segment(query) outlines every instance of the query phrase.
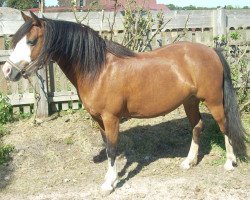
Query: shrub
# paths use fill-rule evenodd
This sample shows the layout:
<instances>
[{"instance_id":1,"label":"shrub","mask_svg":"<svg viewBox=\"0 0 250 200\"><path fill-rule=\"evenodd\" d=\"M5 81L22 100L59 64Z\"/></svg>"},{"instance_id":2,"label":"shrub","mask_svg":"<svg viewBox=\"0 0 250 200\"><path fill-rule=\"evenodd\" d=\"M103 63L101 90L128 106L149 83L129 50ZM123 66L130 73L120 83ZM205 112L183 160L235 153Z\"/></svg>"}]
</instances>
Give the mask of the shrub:
<instances>
[{"instance_id":1,"label":"shrub","mask_svg":"<svg viewBox=\"0 0 250 200\"><path fill-rule=\"evenodd\" d=\"M248 62L246 54L248 46L247 47L242 49L243 48L238 45L237 46L237 41L242 37L238 31L236 30L227 35L223 35L220 37L216 37L214 38L215 46L217 47L221 47L224 49L224 53L228 62L231 67L231 73L234 86L236 88L236 92L238 97L238 101L239 105L244 105L246 101L247 103L249 100L249 95L248 88L249 78L250 72L248 68ZM245 111L249 111L249 106L245 106L244 109ZM234 44L230 44L227 40L229 39L234 42Z\"/></svg>"},{"instance_id":2,"label":"shrub","mask_svg":"<svg viewBox=\"0 0 250 200\"><path fill-rule=\"evenodd\" d=\"M0 165L1 165L6 162L10 159L10 153L14 150L14 146L10 145L6 145L2 144L1 137L3 137L7 132L3 126L3 124L5 124L8 122L12 121L13 118L12 113L12 107L9 102L9 99L1 93L0 94Z\"/></svg>"},{"instance_id":3,"label":"shrub","mask_svg":"<svg viewBox=\"0 0 250 200\"><path fill-rule=\"evenodd\" d=\"M1 165L9 160L10 160L10 153L14 150L14 146L10 145L1 145L0 148L0 165Z\"/></svg>"},{"instance_id":4,"label":"shrub","mask_svg":"<svg viewBox=\"0 0 250 200\"><path fill-rule=\"evenodd\" d=\"M8 122L12 121L13 117L12 112L12 107L9 102L9 99L1 93L0 94L0 124L6 124Z\"/></svg>"}]
</instances>

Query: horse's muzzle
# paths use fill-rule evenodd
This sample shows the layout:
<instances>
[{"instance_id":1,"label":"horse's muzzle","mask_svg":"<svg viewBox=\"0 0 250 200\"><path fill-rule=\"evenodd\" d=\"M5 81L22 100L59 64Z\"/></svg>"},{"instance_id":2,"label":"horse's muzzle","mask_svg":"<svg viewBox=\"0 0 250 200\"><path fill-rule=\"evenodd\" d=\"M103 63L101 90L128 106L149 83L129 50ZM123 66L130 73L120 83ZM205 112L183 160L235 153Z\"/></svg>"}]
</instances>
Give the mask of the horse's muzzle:
<instances>
[{"instance_id":1,"label":"horse's muzzle","mask_svg":"<svg viewBox=\"0 0 250 200\"><path fill-rule=\"evenodd\" d=\"M13 82L18 81L21 79L22 74L21 74L20 70L17 69L10 64L11 63L6 62L3 66L2 69L4 76L6 80L15 81Z\"/></svg>"}]
</instances>

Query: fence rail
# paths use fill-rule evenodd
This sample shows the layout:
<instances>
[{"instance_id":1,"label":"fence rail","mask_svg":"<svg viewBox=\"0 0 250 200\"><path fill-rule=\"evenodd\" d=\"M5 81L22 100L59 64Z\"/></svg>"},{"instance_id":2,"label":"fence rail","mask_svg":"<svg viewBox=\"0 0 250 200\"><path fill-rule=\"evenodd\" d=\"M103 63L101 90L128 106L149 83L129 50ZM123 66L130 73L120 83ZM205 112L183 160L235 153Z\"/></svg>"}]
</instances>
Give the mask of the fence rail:
<instances>
[{"instance_id":1,"label":"fence rail","mask_svg":"<svg viewBox=\"0 0 250 200\"><path fill-rule=\"evenodd\" d=\"M153 48L172 43L182 31L184 27L188 29L187 34L180 40L185 41L198 42L210 46L214 46L214 37L223 34L229 33L236 30L240 33L242 39L235 41L229 41L230 43L240 45L244 49L246 45L250 45L250 10L232 10L216 9L218 10L186 11L172 11L165 13L165 17L166 21L172 19L160 33L155 37L151 44ZM6 93L10 99L11 104L16 107L15 111L20 112L20 111L29 113L37 106L38 116L47 116L50 109L54 111L59 109L66 110L70 108L78 110L81 106L76 90L57 65L56 63L52 63L46 68L39 71L39 79L35 75L31 81L31 85L28 80L24 79L16 83L12 83L6 82L3 77L0 71L0 91ZM4 50L7 36L12 36L23 23L21 16L19 11L13 10L7 12L5 8L0 8L0 50L0 61L0 65L4 63L12 50ZM113 12L105 12L103 22L101 13L95 12L91 12L88 17L83 23L88 25L97 31L102 32L104 36L110 31L108 18L112 19ZM116 22L114 28L115 33L114 40L121 43L123 36L123 18L120 12L116 17ZM43 14L48 18L75 21L73 13L47 13ZM37 101L34 91L38 92L41 99ZM76 16L83 16L84 12L78 12ZM248 50L246 53L250 61L250 54ZM188 15L189 19L186 27L185 26ZM153 13L154 17L157 14Z\"/></svg>"}]
</instances>

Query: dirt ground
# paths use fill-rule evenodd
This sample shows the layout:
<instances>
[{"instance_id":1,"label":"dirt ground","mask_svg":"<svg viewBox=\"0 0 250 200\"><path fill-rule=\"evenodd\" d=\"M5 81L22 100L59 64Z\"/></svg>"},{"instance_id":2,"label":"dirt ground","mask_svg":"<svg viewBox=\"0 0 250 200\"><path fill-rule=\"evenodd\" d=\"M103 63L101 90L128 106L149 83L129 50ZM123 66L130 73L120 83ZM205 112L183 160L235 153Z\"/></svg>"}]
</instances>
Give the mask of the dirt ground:
<instances>
[{"instance_id":1,"label":"dirt ground","mask_svg":"<svg viewBox=\"0 0 250 200\"><path fill-rule=\"evenodd\" d=\"M221 152L220 147L213 138L209 141L205 141L206 137L202 136L202 145L199 164L187 171L182 170L178 167L187 154L191 139L191 130L182 108L167 115L152 119L143 120L131 119L122 123L120 128L121 132L119 147L118 166L120 181L116 190L106 197L101 196L100 189L107 167L107 161L104 154L102 140L98 130L84 111L60 115L54 115L42 121L37 125L32 124L32 119L22 120L9 125L10 133L4 137L4 143L14 145L16 149L10 162L0 167L0 200L6 200L80 200L105 199L109 200L128 199L134 200L141 199L208 199L220 199L245 200L250 199L250 165L242 161L233 172L226 172L223 168L225 154ZM211 117L204 112L205 123L211 121ZM212 127L207 126L208 131Z\"/></svg>"}]
</instances>

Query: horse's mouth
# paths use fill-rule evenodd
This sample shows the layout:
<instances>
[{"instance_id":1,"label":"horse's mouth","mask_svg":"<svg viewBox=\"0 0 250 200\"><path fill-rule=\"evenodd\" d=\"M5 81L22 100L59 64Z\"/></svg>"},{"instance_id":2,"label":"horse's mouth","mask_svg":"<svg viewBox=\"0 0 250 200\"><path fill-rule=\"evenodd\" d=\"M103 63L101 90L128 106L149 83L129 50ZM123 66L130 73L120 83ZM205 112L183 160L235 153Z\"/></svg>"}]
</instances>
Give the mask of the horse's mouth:
<instances>
[{"instance_id":1,"label":"horse's mouth","mask_svg":"<svg viewBox=\"0 0 250 200\"><path fill-rule=\"evenodd\" d=\"M10 75L10 76L5 77L6 80L9 81L16 82L20 80L22 76L21 73L17 73L19 74L15 74L17 75L14 77Z\"/></svg>"},{"instance_id":2,"label":"horse's mouth","mask_svg":"<svg viewBox=\"0 0 250 200\"><path fill-rule=\"evenodd\" d=\"M18 73L14 78L10 79L11 81L16 82L20 80L22 76L21 73Z\"/></svg>"},{"instance_id":3,"label":"horse's mouth","mask_svg":"<svg viewBox=\"0 0 250 200\"><path fill-rule=\"evenodd\" d=\"M20 71L20 66L22 67L24 66L22 62L17 64L15 64L9 61L6 61L6 62L2 68L4 76L6 80L16 82L20 80L22 76L25 78L27 78L27 73L25 72Z\"/></svg>"}]
</instances>

